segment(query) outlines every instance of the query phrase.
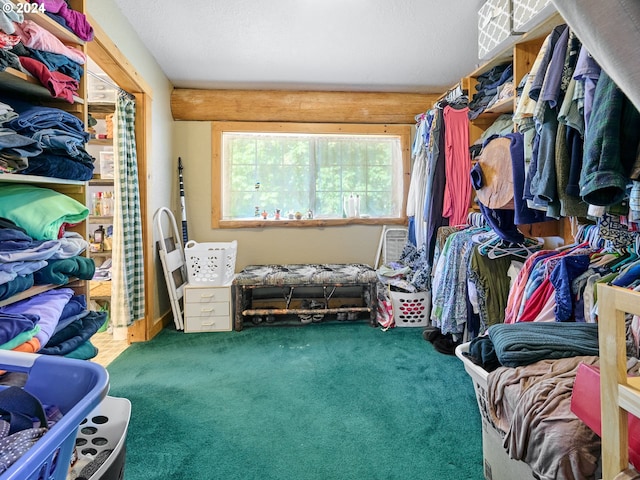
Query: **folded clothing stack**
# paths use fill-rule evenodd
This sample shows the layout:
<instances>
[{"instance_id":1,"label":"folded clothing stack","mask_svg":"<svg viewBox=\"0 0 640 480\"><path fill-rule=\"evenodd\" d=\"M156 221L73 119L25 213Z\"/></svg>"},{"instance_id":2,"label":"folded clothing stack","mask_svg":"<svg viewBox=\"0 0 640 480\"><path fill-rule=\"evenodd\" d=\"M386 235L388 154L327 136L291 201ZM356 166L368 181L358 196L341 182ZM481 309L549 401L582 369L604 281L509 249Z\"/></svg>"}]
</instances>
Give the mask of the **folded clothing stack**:
<instances>
[{"instance_id":1,"label":"folded clothing stack","mask_svg":"<svg viewBox=\"0 0 640 480\"><path fill-rule=\"evenodd\" d=\"M476 86L477 91L473 96L469 106L469 119L473 120L479 116L486 109L489 104L499 93L498 88L507 82L513 82L513 66L511 62L507 62L493 68L489 71L477 77L478 84Z\"/></svg>"},{"instance_id":2,"label":"folded clothing stack","mask_svg":"<svg viewBox=\"0 0 640 480\"><path fill-rule=\"evenodd\" d=\"M92 280L97 281L107 281L111 280L111 273L112 261L110 257L104 261L100 266L96 268Z\"/></svg>"},{"instance_id":3,"label":"folded clothing stack","mask_svg":"<svg viewBox=\"0 0 640 480\"><path fill-rule=\"evenodd\" d=\"M12 99L0 99L14 113L9 120L4 123L3 135L0 140L5 140L4 144L0 141L0 158L10 155L14 158L30 157L21 162L15 161L14 172L73 180L87 181L93 177L95 159L85 150L85 143L90 139L83 122L73 115L58 108L38 106ZM31 149L37 148L37 151L26 150L27 146ZM18 143L16 139L25 140ZM22 148L18 151L16 145ZM11 139L11 144L6 144Z\"/></svg>"}]
</instances>

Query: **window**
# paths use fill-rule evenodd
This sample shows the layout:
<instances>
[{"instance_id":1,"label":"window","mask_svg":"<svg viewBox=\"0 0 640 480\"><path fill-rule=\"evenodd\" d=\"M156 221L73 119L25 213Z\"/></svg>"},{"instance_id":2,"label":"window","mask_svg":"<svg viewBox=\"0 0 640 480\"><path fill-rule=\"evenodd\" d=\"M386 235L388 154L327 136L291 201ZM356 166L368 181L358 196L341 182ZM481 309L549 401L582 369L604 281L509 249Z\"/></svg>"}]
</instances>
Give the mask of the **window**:
<instances>
[{"instance_id":1,"label":"window","mask_svg":"<svg viewBox=\"0 0 640 480\"><path fill-rule=\"evenodd\" d=\"M403 223L408 174L409 126L318 124L294 124L214 122L213 133L214 226L263 226L271 222L275 225L324 225L354 223ZM301 215L306 222L295 222Z\"/></svg>"}]
</instances>

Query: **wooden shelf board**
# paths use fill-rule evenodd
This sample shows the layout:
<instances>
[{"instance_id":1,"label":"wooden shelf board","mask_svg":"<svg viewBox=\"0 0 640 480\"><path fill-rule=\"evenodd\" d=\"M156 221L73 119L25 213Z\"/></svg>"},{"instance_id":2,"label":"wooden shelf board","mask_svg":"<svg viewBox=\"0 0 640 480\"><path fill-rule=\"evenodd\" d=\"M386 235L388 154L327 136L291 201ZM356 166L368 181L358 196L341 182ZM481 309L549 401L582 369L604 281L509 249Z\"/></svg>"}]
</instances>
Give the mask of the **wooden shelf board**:
<instances>
[{"instance_id":1,"label":"wooden shelf board","mask_svg":"<svg viewBox=\"0 0 640 480\"><path fill-rule=\"evenodd\" d=\"M105 225L112 224L113 222L113 216L100 216L90 215L88 218L88 222L91 223L100 223Z\"/></svg>"},{"instance_id":2,"label":"wooden shelf board","mask_svg":"<svg viewBox=\"0 0 640 480\"><path fill-rule=\"evenodd\" d=\"M90 295L90 298L93 300L101 300L110 301L111 299L111 295Z\"/></svg>"},{"instance_id":3,"label":"wooden shelf board","mask_svg":"<svg viewBox=\"0 0 640 480\"><path fill-rule=\"evenodd\" d=\"M498 102L485 110L483 114L496 114L513 113L514 98L513 97L509 97Z\"/></svg>"},{"instance_id":4,"label":"wooden shelf board","mask_svg":"<svg viewBox=\"0 0 640 480\"><path fill-rule=\"evenodd\" d=\"M640 392L636 388L630 387L623 385L619 385L619 404L623 409L639 418L640 416Z\"/></svg>"},{"instance_id":5,"label":"wooden shelf board","mask_svg":"<svg viewBox=\"0 0 640 480\"><path fill-rule=\"evenodd\" d=\"M22 93L26 95L32 96L42 101L52 102L70 105L66 100L53 97L47 88L42 85L34 76L15 69L10 67L0 73L0 82L1 88ZM73 98L75 104L83 104L84 100L76 95Z\"/></svg>"},{"instance_id":6,"label":"wooden shelf board","mask_svg":"<svg viewBox=\"0 0 640 480\"><path fill-rule=\"evenodd\" d=\"M108 258L112 256L112 251L104 251L102 252L89 252L88 256L92 258Z\"/></svg>"},{"instance_id":7,"label":"wooden shelf board","mask_svg":"<svg viewBox=\"0 0 640 480\"><path fill-rule=\"evenodd\" d=\"M90 180L89 181L89 185L92 186L113 186L114 184L114 179L108 179L94 178Z\"/></svg>"},{"instance_id":8,"label":"wooden shelf board","mask_svg":"<svg viewBox=\"0 0 640 480\"><path fill-rule=\"evenodd\" d=\"M18 183L41 184L49 185L53 186L58 185L84 185L87 183L83 181L61 179L57 178L31 175L25 175L17 173L0 173L0 183Z\"/></svg>"},{"instance_id":9,"label":"wooden shelf board","mask_svg":"<svg viewBox=\"0 0 640 480\"><path fill-rule=\"evenodd\" d=\"M77 287L80 285L75 285L73 284L79 280L74 277L69 279L67 283L63 285L45 284L47 285L36 285L24 291L5 299L0 301L0 307L14 303L34 296L38 294L43 293L50 290L62 287Z\"/></svg>"},{"instance_id":10,"label":"wooden shelf board","mask_svg":"<svg viewBox=\"0 0 640 480\"><path fill-rule=\"evenodd\" d=\"M89 140L88 144L92 145L107 146L113 146L113 139L101 139L95 138Z\"/></svg>"},{"instance_id":11,"label":"wooden shelf board","mask_svg":"<svg viewBox=\"0 0 640 480\"><path fill-rule=\"evenodd\" d=\"M88 105L89 112L93 115L98 113L109 114L115 112L115 103L107 102L89 102Z\"/></svg>"}]
</instances>

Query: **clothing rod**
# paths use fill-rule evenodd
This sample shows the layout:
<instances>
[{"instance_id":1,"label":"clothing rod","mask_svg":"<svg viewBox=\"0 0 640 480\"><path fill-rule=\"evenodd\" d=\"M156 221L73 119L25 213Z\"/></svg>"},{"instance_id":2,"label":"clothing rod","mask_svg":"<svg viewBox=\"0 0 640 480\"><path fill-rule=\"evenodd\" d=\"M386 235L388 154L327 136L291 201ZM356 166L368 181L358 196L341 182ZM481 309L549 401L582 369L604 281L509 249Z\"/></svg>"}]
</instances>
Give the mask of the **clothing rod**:
<instances>
[{"instance_id":1,"label":"clothing rod","mask_svg":"<svg viewBox=\"0 0 640 480\"><path fill-rule=\"evenodd\" d=\"M442 95L438 98L438 101L442 100L446 100L452 93L456 93L457 96L464 96L468 95L468 91L465 89L463 89L461 83L458 83L453 87L449 89Z\"/></svg>"}]
</instances>

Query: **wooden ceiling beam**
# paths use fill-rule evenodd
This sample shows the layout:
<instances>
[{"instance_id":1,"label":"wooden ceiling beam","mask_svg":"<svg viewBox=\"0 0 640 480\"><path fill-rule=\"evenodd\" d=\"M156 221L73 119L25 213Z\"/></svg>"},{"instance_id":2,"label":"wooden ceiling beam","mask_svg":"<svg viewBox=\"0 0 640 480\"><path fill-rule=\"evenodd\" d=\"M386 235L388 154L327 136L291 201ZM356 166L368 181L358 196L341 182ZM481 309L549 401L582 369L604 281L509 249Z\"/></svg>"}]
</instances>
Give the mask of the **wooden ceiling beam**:
<instances>
[{"instance_id":1,"label":"wooden ceiling beam","mask_svg":"<svg viewBox=\"0 0 640 480\"><path fill-rule=\"evenodd\" d=\"M173 90L171 97L171 109L174 120L209 121L247 121L337 123L415 124L415 116L427 110L437 101L438 95L434 94L399 93L307 91L254 90L206 90L177 88Z\"/></svg>"}]
</instances>

